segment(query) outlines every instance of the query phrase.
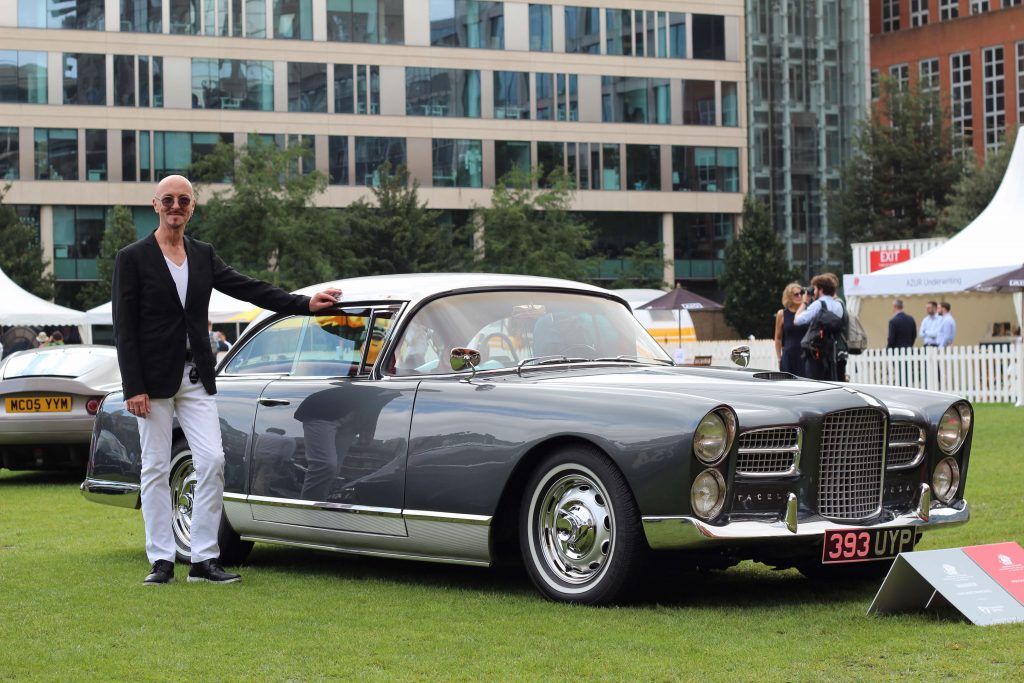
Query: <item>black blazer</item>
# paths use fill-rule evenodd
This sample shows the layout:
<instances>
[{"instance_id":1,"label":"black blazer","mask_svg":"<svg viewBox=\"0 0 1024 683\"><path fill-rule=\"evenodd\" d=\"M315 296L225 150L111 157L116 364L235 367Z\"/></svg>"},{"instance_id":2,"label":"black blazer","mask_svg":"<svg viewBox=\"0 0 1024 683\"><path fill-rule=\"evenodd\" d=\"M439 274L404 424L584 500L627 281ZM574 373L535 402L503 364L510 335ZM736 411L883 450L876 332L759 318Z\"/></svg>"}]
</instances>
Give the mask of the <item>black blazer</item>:
<instances>
[{"instance_id":1,"label":"black blazer","mask_svg":"<svg viewBox=\"0 0 1024 683\"><path fill-rule=\"evenodd\" d=\"M178 391L184 369L187 335L199 376L208 393L215 394L215 358L209 341L208 324L209 297L213 288L234 297L273 311L309 315L309 297L290 294L268 283L245 276L226 265L209 244L184 236L188 265L188 278L185 306L181 304L174 282L154 234L146 237L120 250L115 261L112 304L115 341L125 397L146 393L152 398L170 398Z\"/></svg>"},{"instance_id":2,"label":"black blazer","mask_svg":"<svg viewBox=\"0 0 1024 683\"><path fill-rule=\"evenodd\" d=\"M902 311L900 311L893 315L889 322L887 348L907 348L912 347L917 336L917 328L916 323L913 317Z\"/></svg>"}]
</instances>

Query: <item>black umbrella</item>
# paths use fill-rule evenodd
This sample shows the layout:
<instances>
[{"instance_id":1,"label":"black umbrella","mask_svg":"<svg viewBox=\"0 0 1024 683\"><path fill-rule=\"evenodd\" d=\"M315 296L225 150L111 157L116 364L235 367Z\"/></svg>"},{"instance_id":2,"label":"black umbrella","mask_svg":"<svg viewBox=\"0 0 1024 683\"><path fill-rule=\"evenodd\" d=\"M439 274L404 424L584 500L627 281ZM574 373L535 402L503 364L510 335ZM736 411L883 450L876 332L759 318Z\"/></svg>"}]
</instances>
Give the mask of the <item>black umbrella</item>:
<instances>
[{"instance_id":1,"label":"black umbrella","mask_svg":"<svg viewBox=\"0 0 1024 683\"><path fill-rule=\"evenodd\" d=\"M968 288L967 290L993 293L1000 292L1024 292L1024 264L1022 266L984 281ZM1024 296L1022 296L1021 309L1021 319L1024 319Z\"/></svg>"},{"instance_id":2,"label":"black umbrella","mask_svg":"<svg viewBox=\"0 0 1024 683\"><path fill-rule=\"evenodd\" d=\"M712 311L724 309L722 305L714 301L696 294L677 285L673 290L637 308L637 310L708 310ZM681 316L677 315L678 337L680 344L682 340L681 329Z\"/></svg>"}]
</instances>

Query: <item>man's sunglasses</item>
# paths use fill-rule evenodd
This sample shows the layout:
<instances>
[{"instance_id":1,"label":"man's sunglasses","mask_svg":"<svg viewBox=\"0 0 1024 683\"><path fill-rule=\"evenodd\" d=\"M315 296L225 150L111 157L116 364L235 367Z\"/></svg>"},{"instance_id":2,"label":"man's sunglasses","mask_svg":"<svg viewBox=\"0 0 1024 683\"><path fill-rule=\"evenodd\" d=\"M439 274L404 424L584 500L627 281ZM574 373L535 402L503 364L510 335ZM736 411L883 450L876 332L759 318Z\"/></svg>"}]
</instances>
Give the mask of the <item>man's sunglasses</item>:
<instances>
[{"instance_id":1,"label":"man's sunglasses","mask_svg":"<svg viewBox=\"0 0 1024 683\"><path fill-rule=\"evenodd\" d=\"M192 202L192 198L188 196L182 196L176 197L167 195L159 198L159 200L165 209L169 209L173 207L176 200L179 207L187 209Z\"/></svg>"}]
</instances>

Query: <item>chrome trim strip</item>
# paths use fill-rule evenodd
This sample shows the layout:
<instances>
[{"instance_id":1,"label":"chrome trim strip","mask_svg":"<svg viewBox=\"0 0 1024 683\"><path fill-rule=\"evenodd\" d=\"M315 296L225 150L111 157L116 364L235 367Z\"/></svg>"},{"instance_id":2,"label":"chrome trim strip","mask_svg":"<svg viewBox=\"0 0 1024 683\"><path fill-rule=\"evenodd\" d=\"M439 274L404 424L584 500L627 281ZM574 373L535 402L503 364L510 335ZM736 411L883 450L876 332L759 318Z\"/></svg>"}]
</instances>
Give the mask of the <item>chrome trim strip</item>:
<instances>
[{"instance_id":1,"label":"chrome trim strip","mask_svg":"<svg viewBox=\"0 0 1024 683\"><path fill-rule=\"evenodd\" d=\"M787 497L787 502L784 519L787 529L795 535L798 531L798 503L796 495L790 491Z\"/></svg>"},{"instance_id":2,"label":"chrome trim strip","mask_svg":"<svg viewBox=\"0 0 1024 683\"><path fill-rule=\"evenodd\" d=\"M140 501L140 492L141 488L139 484L87 478L80 486L80 490L86 499L93 502L134 509L139 507Z\"/></svg>"},{"instance_id":3,"label":"chrome trim strip","mask_svg":"<svg viewBox=\"0 0 1024 683\"><path fill-rule=\"evenodd\" d=\"M892 422L890 425L890 434L892 431L892 426L909 424L917 428L918 432L918 437L916 441L908 441L892 442L887 445L890 452L893 448L915 446L917 447L917 454L910 462L903 464L887 466L888 471L896 471L914 468L920 464L924 458L926 449L926 435L924 429L917 425L905 422Z\"/></svg>"},{"instance_id":4,"label":"chrome trim strip","mask_svg":"<svg viewBox=\"0 0 1024 683\"><path fill-rule=\"evenodd\" d=\"M840 523L818 518L802 523L794 533L789 529L785 521L739 521L720 526L711 525L693 517L683 516L648 516L641 520L650 547L654 550L699 548L727 542L756 542L776 538L810 538L821 535L828 529L847 529L854 525L872 529L879 528L906 527L925 528L960 525L968 521L970 517L969 507L966 501L960 501L953 506L941 505L930 507L928 521L922 520L917 511L909 512L875 524L855 525L848 523Z\"/></svg>"},{"instance_id":5,"label":"chrome trim strip","mask_svg":"<svg viewBox=\"0 0 1024 683\"><path fill-rule=\"evenodd\" d=\"M441 563L488 567L492 564L487 561L482 561L440 556L423 555L370 549L343 548L323 544L285 540L276 538L242 534L241 539L247 541L264 542L273 544L351 554L399 559L436 562Z\"/></svg>"},{"instance_id":6,"label":"chrome trim strip","mask_svg":"<svg viewBox=\"0 0 1024 683\"><path fill-rule=\"evenodd\" d=\"M436 522L447 522L461 524L490 526L493 516L467 514L457 513L447 513L417 510L404 510L402 513L405 519L410 520L416 520Z\"/></svg>"},{"instance_id":7,"label":"chrome trim strip","mask_svg":"<svg viewBox=\"0 0 1024 683\"><path fill-rule=\"evenodd\" d=\"M750 472L737 468L736 475L746 478L768 478L792 476L798 473L800 463L804 436L804 431L800 426L784 425L749 430L738 435L737 439L749 434L783 428L792 427L796 429L797 442L795 446L783 448L738 448L737 453L794 453L792 463L788 470L772 472Z\"/></svg>"},{"instance_id":8,"label":"chrome trim strip","mask_svg":"<svg viewBox=\"0 0 1024 683\"><path fill-rule=\"evenodd\" d=\"M305 509L315 509L354 514L379 516L384 517L401 518L403 512L399 509L337 503L322 501L310 501L251 495L240 498L232 498L243 502L247 502L254 505L261 505Z\"/></svg>"},{"instance_id":9,"label":"chrome trim strip","mask_svg":"<svg viewBox=\"0 0 1024 683\"><path fill-rule=\"evenodd\" d=\"M223 499L227 501L245 503L249 502L247 496L243 494L239 494L230 492L223 492Z\"/></svg>"}]
</instances>

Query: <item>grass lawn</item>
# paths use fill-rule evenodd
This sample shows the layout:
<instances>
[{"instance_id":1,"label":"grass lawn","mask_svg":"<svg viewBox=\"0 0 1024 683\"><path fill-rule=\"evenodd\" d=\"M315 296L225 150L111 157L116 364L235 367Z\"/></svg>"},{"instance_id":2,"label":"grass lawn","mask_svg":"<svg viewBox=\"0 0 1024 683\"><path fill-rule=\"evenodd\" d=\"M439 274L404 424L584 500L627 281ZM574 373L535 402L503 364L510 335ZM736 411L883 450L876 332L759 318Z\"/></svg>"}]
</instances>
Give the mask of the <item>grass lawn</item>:
<instances>
[{"instance_id":1,"label":"grass lawn","mask_svg":"<svg viewBox=\"0 0 1024 683\"><path fill-rule=\"evenodd\" d=\"M776 572L750 562L724 572L682 577L657 603L602 609L556 605L540 599L522 572L370 559L257 545L238 585L218 586L188 584L179 565L176 584L152 589L140 585L146 569L141 513L86 502L78 492L76 476L2 472L0 484L0 680L318 681L327 680L763 681L868 680L1020 680L1024 667L1024 624L984 627L923 614L880 618L864 616L878 582L828 586L807 581L794 571ZM920 550L1012 540L1024 544L1024 457L1024 408L979 405L967 493L974 518L965 527L925 535Z\"/></svg>"}]
</instances>

